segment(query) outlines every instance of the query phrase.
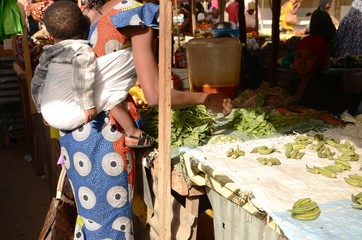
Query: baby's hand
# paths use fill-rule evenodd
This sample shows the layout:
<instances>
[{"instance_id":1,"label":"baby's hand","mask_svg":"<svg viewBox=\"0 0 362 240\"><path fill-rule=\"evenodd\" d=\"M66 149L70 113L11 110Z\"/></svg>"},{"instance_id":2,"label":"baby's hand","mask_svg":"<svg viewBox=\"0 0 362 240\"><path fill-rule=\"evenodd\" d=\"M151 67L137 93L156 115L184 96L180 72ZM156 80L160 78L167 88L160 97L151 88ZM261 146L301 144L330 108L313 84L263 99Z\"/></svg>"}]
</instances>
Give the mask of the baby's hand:
<instances>
[{"instance_id":1,"label":"baby's hand","mask_svg":"<svg viewBox=\"0 0 362 240\"><path fill-rule=\"evenodd\" d=\"M85 124L91 121L97 114L97 112L95 108L91 108L91 109L84 110L85 118L84 124Z\"/></svg>"},{"instance_id":2,"label":"baby's hand","mask_svg":"<svg viewBox=\"0 0 362 240\"><path fill-rule=\"evenodd\" d=\"M50 126L44 118L42 118L43 123L44 125L49 127Z\"/></svg>"}]
</instances>

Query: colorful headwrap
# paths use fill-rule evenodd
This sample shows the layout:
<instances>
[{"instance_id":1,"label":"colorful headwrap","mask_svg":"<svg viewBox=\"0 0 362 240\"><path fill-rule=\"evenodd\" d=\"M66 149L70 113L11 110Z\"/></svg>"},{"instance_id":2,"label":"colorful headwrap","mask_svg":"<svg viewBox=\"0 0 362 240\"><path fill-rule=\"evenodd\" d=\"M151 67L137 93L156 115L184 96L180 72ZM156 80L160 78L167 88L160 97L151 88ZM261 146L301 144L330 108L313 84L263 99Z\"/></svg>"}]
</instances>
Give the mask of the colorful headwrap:
<instances>
[{"instance_id":1,"label":"colorful headwrap","mask_svg":"<svg viewBox=\"0 0 362 240\"><path fill-rule=\"evenodd\" d=\"M256 9L255 6L255 2L249 2L248 5L248 10L255 10Z\"/></svg>"},{"instance_id":2,"label":"colorful headwrap","mask_svg":"<svg viewBox=\"0 0 362 240\"><path fill-rule=\"evenodd\" d=\"M301 39L296 46L296 50L303 48L305 48L309 49L316 54L319 59L320 59L321 67L323 67L327 65L329 57L328 44L325 39L319 36L311 35L310 35Z\"/></svg>"}]
</instances>

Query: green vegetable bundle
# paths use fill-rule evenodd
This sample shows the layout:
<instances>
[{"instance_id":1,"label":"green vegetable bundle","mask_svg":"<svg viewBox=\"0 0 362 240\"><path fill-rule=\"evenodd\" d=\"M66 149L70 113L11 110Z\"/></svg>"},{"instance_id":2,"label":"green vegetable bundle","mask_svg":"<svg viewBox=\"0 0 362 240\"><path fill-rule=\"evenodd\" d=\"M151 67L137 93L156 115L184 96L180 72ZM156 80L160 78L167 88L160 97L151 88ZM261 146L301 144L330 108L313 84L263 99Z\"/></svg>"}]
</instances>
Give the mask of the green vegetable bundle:
<instances>
[{"instance_id":1,"label":"green vegetable bundle","mask_svg":"<svg viewBox=\"0 0 362 240\"><path fill-rule=\"evenodd\" d=\"M246 133L247 135L264 136L270 136L276 132L276 130L272 124L268 122L267 118L269 113L261 108L252 108L244 109L246 108L241 108L235 110L232 115L229 115L232 119L230 123L232 129L235 130Z\"/></svg>"},{"instance_id":2,"label":"green vegetable bundle","mask_svg":"<svg viewBox=\"0 0 362 240\"><path fill-rule=\"evenodd\" d=\"M174 147L186 146L193 147L201 145L207 142L211 135L214 129L213 125L215 122L214 115L208 112L205 106L201 105L180 109L172 109L171 114L171 146ZM149 108L141 111L141 115L145 123L145 131L155 137L157 143L158 141L158 108Z\"/></svg>"}]
</instances>

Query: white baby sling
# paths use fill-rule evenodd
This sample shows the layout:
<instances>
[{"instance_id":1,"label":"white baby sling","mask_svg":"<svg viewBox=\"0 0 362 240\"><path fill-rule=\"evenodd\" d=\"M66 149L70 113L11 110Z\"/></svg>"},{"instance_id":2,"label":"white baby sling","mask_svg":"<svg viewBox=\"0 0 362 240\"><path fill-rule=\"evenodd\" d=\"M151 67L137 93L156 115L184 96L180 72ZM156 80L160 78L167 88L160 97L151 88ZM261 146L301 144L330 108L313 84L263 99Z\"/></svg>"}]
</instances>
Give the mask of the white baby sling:
<instances>
[{"instance_id":1,"label":"white baby sling","mask_svg":"<svg viewBox=\"0 0 362 240\"><path fill-rule=\"evenodd\" d=\"M75 100L73 91L71 87L72 75L72 64L50 63L48 67L48 72L43 91L41 103L41 111L44 118L51 127L63 130L71 130L83 124L85 119L84 111L79 106ZM128 91L135 83L136 79L136 75L131 48L127 48L106 55L101 57L97 58L97 68L93 90L93 99L98 113L102 111L107 111L111 109L121 102L127 97Z\"/></svg>"}]
</instances>

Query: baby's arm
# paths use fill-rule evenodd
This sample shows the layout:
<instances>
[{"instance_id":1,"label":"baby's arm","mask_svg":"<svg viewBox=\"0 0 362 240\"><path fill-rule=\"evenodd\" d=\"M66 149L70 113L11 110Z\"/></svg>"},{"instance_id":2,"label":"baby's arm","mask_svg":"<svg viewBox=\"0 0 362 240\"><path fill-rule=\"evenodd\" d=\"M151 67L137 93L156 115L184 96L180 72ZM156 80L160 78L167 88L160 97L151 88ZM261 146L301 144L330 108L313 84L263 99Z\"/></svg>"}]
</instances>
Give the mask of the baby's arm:
<instances>
[{"instance_id":1,"label":"baby's arm","mask_svg":"<svg viewBox=\"0 0 362 240\"><path fill-rule=\"evenodd\" d=\"M96 57L93 51L90 46L86 45L81 49L80 49L73 61L73 68L74 66L73 75L73 87L75 95L75 98L80 107L84 111L85 117L84 123L86 123L93 119L96 115L97 111L95 108L95 104L93 100L93 86L95 78L96 64Z\"/></svg>"},{"instance_id":2,"label":"baby's arm","mask_svg":"<svg viewBox=\"0 0 362 240\"><path fill-rule=\"evenodd\" d=\"M45 80L47 73L48 72L44 62L46 58L44 52L39 59L39 63L36 67L31 83L31 95L36 108L38 113L42 112L41 111L41 102L42 94L45 82Z\"/></svg>"},{"instance_id":3,"label":"baby's arm","mask_svg":"<svg viewBox=\"0 0 362 240\"><path fill-rule=\"evenodd\" d=\"M42 120L44 125L46 126L50 126L44 118L43 116Z\"/></svg>"}]
</instances>

